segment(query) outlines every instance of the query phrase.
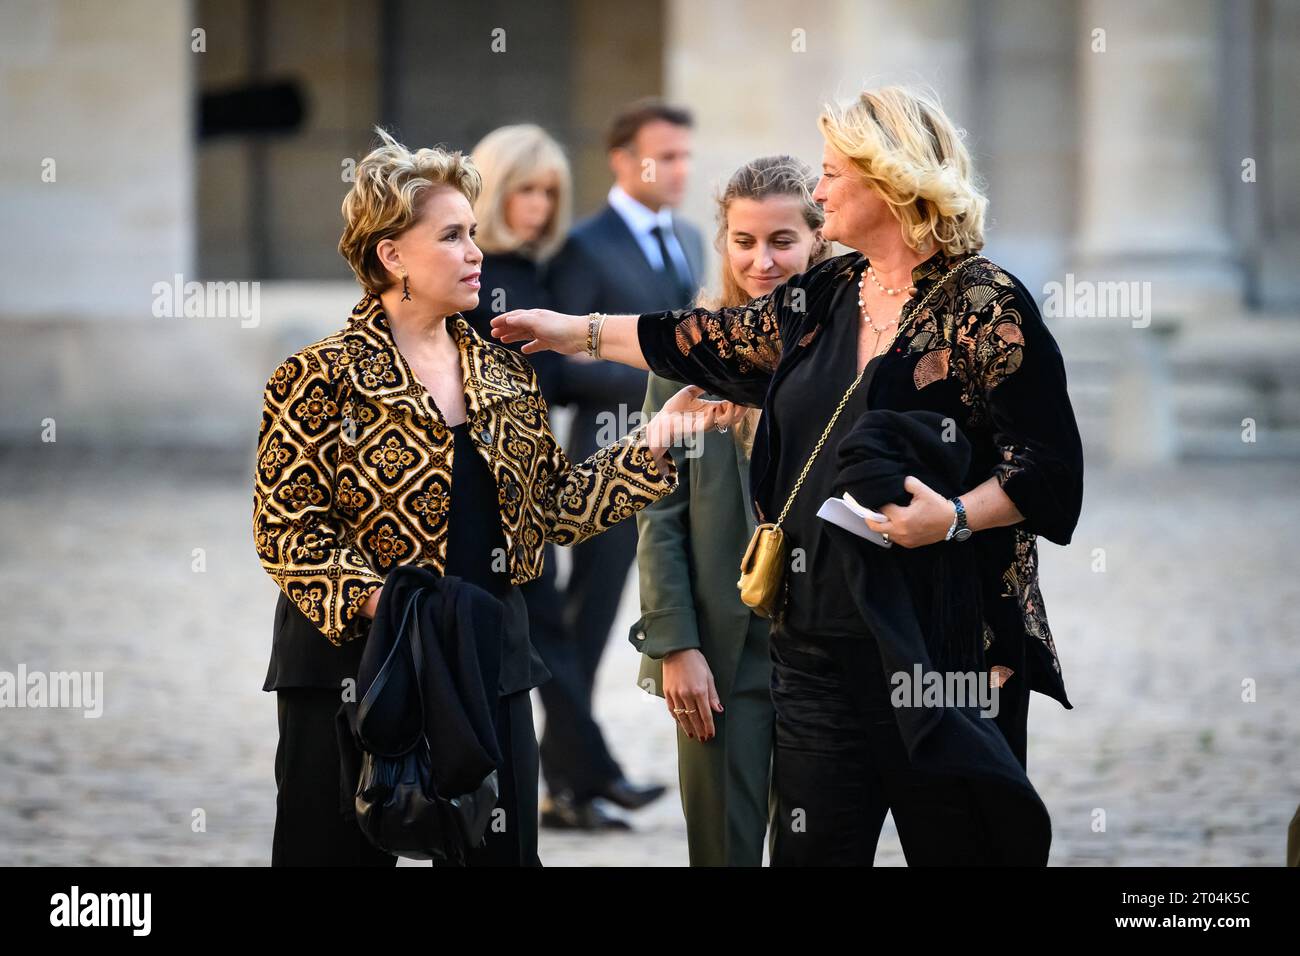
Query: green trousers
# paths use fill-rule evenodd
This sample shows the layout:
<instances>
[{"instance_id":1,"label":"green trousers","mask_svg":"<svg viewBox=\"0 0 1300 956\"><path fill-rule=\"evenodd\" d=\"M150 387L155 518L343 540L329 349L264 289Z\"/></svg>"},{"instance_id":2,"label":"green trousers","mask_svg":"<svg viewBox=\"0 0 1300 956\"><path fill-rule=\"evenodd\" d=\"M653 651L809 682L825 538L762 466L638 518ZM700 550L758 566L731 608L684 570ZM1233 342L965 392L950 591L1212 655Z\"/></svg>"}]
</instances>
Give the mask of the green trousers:
<instances>
[{"instance_id":1,"label":"green trousers","mask_svg":"<svg viewBox=\"0 0 1300 956\"><path fill-rule=\"evenodd\" d=\"M705 743L688 737L678 728L679 783L688 836L690 866L761 866L772 802L771 765L774 730L774 714L770 692L771 666L769 644L770 622L752 615L730 696L722 701L724 712L712 714L717 735Z\"/></svg>"}]
</instances>

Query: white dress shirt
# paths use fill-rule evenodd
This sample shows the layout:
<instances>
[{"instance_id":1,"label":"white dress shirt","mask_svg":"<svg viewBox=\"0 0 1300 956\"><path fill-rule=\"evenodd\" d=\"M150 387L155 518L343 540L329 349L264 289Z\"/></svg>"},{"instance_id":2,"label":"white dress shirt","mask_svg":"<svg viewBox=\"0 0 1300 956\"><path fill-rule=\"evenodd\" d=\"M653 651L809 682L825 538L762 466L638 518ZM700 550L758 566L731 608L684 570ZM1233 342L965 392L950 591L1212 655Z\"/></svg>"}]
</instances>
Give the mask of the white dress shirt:
<instances>
[{"instance_id":1,"label":"white dress shirt","mask_svg":"<svg viewBox=\"0 0 1300 956\"><path fill-rule=\"evenodd\" d=\"M658 271L663 271L664 265L658 243L652 231L656 226L663 226L664 240L678 273L690 285L694 286L695 280L687 258L674 233L671 208L664 206L656 213L635 199L615 183L608 193L608 203L620 216L632 232L651 266Z\"/></svg>"}]
</instances>

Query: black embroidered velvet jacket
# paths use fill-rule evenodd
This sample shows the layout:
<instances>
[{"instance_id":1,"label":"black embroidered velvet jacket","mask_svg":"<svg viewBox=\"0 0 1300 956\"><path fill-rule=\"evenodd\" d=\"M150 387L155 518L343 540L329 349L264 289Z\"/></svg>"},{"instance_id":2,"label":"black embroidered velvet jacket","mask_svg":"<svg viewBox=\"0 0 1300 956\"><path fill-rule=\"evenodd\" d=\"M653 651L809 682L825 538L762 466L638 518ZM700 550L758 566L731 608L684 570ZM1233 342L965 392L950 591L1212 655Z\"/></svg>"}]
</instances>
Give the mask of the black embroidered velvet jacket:
<instances>
[{"instance_id":1,"label":"black embroidered velvet jacket","mask_svg":"<svg viewBox=\"0 0 1300 956\"><path fill-rule=\"evenodd\" d=\"M993 475L1026 519L1016 526L982 531L963 544L980 549L986 570L985 601L987 660L1018 672L1030 662L1030 686L1070 707L1039 587L1036 536L1067 545L1081 510L1083 465L1080 439L1067 391L1063 361L1031 295L1017 279L988 260L969 262L932 295L923 312L916 309L936 282L967 257L938 252L912 271L916 292L902 309L896 340L880 361L867 392L870 409L930 410L952 418L974 449L967 490ZM868 261L856 252L827 260L745 306L717 311L687 309L642 315L637 334L646 361L655 373L705 388L729 400L765 407L791 367L818 345L819 334L832 319L838 295L853 295ZM825 422L778 422L765 410L755 439L750 470L751 498L759 521L774 521L805 461L780 459L781 428L823 429ZM827 384L841 391L848 383Z\"/></svg>"},{"instance_id":2,"label":"black embroidered velvet jacket","mask_svg":"<svg viewBox=\"0 0 1300 956\"><path fill-rule=\"evenodd\" d=\"M368 294L354 309L346 327L286 358L267 381L259 435L253 505L253 528L258 559L289 599L337 646L365 633L359 610L391 569L414 561L442 574L446 561L454 437L443 416L396 347L379 298ZM541 575L545 540L567 546L590 538L674 490L676 466L661 471L646 444L644 424L579 464L571 464L553 435L533 368L521 354L481 337L460 314L447 318L447 327L459 348L469 431L496 480L510 581L518 585Z\"/></svg>"}]
</instances>

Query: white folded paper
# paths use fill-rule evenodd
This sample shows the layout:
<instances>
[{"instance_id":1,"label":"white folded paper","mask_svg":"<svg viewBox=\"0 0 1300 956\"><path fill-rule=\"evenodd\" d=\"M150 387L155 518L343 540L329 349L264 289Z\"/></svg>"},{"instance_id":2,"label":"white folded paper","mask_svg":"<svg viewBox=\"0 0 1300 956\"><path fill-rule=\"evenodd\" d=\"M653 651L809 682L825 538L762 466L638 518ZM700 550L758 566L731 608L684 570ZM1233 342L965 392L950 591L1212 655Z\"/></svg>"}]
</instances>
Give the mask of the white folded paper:
<instances>
[{"instance_id":1,"label":"white folded paper","mask_svg":"<svg viewBox=\"0 0 1300 956\"><path fill-rule=\"evenodd\" d=\"M886 541L881 534L869 528L863 520L869 518L874 521L885 521L884 515L859 505L847 491L842 498L836 497L829 498L822 504L817 513L818 517L885 548L893 547L891 542Z\"/></svg>"}]
</instances>

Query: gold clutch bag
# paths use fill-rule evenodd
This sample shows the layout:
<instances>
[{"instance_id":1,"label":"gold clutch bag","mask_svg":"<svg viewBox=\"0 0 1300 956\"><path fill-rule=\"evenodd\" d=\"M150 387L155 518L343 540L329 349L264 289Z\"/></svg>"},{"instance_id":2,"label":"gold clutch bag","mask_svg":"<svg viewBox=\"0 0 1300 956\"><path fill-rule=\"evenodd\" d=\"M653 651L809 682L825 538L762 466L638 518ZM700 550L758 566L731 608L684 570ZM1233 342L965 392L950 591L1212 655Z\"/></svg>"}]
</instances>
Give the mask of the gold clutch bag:
<instances>
[{"instance_id":1,"label":"gold clutch bag","mask_svg":"<svg viewBox=\"0 0 1300 956\"><path fill-rule=\"evenodd\" d=\"M740 577L737 584L742 602L762 617L771 619L774 615L781 590L785 560L784 551L784 534L778 524L764 523L757 526L741 562Z\"/></svg>"},{"instance_id":2,"label":"gold clutch bag","mask_svg":"<svg viewBox=\"0 0 1300 956\"><path fill-rule=\"evenodd\" d=\"M781 526L811 466L853 391L862 379L865 366L844 394L818 442L812 451L776 523L762 523L756 527L741 563L741 573L737 584L742 602L763 618L772 619L776 616L781 597L785 564L785 541Z\"/></svg>"}]
</instances>

